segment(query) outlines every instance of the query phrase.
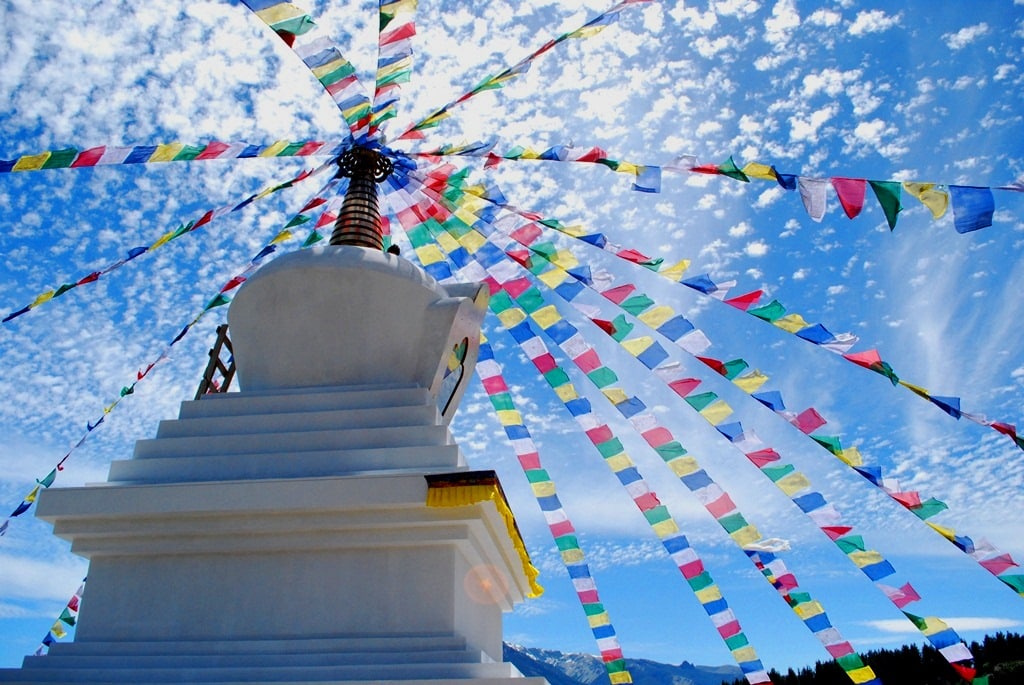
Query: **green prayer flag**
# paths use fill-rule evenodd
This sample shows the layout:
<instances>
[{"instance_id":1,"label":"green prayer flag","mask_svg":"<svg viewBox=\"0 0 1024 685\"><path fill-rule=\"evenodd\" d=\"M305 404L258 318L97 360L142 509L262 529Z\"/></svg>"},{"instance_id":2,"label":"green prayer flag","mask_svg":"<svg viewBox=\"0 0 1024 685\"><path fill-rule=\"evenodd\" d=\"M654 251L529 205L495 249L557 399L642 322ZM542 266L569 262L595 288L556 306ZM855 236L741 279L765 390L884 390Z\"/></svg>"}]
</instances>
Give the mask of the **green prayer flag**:
<instances>
[{"instance_id":1,"label":"green prayer flag","mask_svg":"<svg viewBox=\"0 0 1024 685\"><path fill-rule=\"evenodd\" d=\"M611 337L618 342L621 342L632 330L634 326L626 319L624 315L619 315L612 321L614 332Z\"/></svg>"},{"instance_id":2,"label":"green prayer flag","mask_svg":"<svg viewBox=\"0 0 1024 685\"><path fill-rule=\"evenodd\" d=\"M302 244L302 247L308 247L314 244L323 240L324 236L317 231L313 230Z\"/></svg>"},{"instance_id":3,"label":"green prayer flag","mask_svg":"<svg viewBox=\"0 0 1024 685\"><path fill-rule=\"evenodd\" d=\"M945 503L934 498L930 498L917 507L910 510L921 519L925 520L949 508Z\"/></svg>"},{"instance_id":4,"label":"green prayer flag","mask_svg":"<svg viewBox=\"0 0 1024 685\"><path fill-rule=\"evenodd\" d=\"M717 167L719 173L726 176L742 182L749 182L749 178L737 167L731 155L726 162Z\"/></svg>"},{"instance_id":5,"label":"green prayer flag","mask_svg":"<svg viewBox=\"0 0 1024 685\"><path fill-rule=\"evenodd\" d=\"M717 519L720 524L728 533L732 533L748 525L748 523L741 513L737 512Z\"/></svg>"},{"instance_id":6,"label":"green prayer flag","mask_svg":"<svg viewBox=\"0 0 1024 685\"><path fill-rule=\"evenodd\" d=\"M631 297L622 302L620 306L632 315L637 316L649 308L654 305L654 301L645 294L639 294Z\"/></svg>"},{"instance_id":7,"label":"green prayer flag","mask_svg":"<svg viewBox=\"0 0 1024 685\"><path fill-rule=\"evenodd\" d=\"M691 394L684 398L686 402L698 412L705 408L719 398L714 392L705 392L703 393Z\"/></svg>"},{"instance_id":8,"label":"green prayer flag","mask_svg":"<svg viewBox=\"0 0 1024 685\"><path fill-rule=\"evenodd\" d=\"M697 591L705 588L713 584L713 581L710 575L707 571L704 571L699 574L687 580L692 590Z\"/></svg>"},{"instance_id":9,"label":"green prayer flag","mask_svg":"<svg viewBox=\"0 0 1024 685\"><path fill-rule=\"evenodd\" d=\"M515 299L526 313L532 313L544 306L545 302L542 293L535 287L531 287Z\"/></svg>"},{"instance_id":10,"label":"green prayer flag","mask_svg":"<svg viewBox=\"0 0 1024 685\"><path fill-rule=\"evenodd\" d=\"M766 321L772 322L780 318L785 315L786 311L784 306L776 300L773 299L771 302L765 305L747 310L749 314L751 314Z\"/></svg>"},{"instance_id":11,"label":"green prayer flag","mask_svg":"<svg viewBox=\"0 0 1024 685\"><path fill-rule=\"evenodd\" d=\"M606 459L618 455L624 451L621 441L617 438L613 438L597 445L596 446L602 457Z\"/></svg>"},{"instance_id":12,"label":"green prayer flag","mask_svg":"<svg viewBox=\"0 0 1024 685\"><path fill-rule=\"evenodd\" d=\"M861 535L849 535L836 539L835 544L846 554L856 551L865 551L865 544Z\"/></svg>"},{"instance_id":13,"label":"green prayer flag","mask_svg":"<svg viewBox=\"0 0 1024 685\"><path fill-rule=\"evenodd\" d=\"M902 210L901 201L901 196L902 184L897 181L868 181L886 217L890 230L894 230L897 220L898 213Z\"/></svg>"},{"instance_id":14,"label":"green prayer flag","mask_svg":"<svg viewBox=\"0 0 1024 685\"><path fill-rule=\"evenodd\" d=\"M791 464L787 464L779 466L764 466L760 470L774 482L776 482L787 475L795 471L795 467Z\"/></svg>"},{"instance_id":15,"label":"green prayer flag","mask_svg":"<svg viewBox=\"0 0 1024 685\"><path fill-rule=\"evenodd\" d=\"M43 164L41 169L64 168L69 167L77 157L78 152L74 147L60 150L51 151L48 159Z\"/></svg>"},{"instance_id":16,"label":"green prayer flag","mask_svg":"<svg viewBox=\"0 0 1024 685\"><path fill-rule=\"evenodd\" d=\"M617 381L618 379L617 375L609 368L603 366L587 374L596 387L603 388Z\"/></svg>"}]
</instances>

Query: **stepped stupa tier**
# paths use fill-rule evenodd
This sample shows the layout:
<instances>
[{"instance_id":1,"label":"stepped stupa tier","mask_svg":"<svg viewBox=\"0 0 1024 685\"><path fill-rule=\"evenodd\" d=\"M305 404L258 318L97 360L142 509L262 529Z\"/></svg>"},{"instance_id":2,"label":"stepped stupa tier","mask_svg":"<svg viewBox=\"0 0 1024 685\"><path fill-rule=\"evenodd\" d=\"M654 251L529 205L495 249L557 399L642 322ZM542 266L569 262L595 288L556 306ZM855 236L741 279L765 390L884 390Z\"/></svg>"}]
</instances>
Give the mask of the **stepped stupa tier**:
<instances>
[{"instance_id":1,"label":"stepped stupa tier","mask_svg":"<svg viewBox=\"0 0 1024 685\"><path fill-rule=\"evenodd\" d=\"M239 291L227 315L240 389L182 402L178 419L161 422L154 438L138 440L133 458L113 461L106 484L44 491L37 513L91 563L74 642L53 644L48 656L27 657L22 669L0 671L0 683L429 683L494 684L508 680L541 685L544 679L525 679L502 659L501 614L540 589L494 473L469 471L448 427L476 361L488 290L480 284L443 286L401 256L341 242L284 255L257 272Z\"/></svg>"}]
</instances>

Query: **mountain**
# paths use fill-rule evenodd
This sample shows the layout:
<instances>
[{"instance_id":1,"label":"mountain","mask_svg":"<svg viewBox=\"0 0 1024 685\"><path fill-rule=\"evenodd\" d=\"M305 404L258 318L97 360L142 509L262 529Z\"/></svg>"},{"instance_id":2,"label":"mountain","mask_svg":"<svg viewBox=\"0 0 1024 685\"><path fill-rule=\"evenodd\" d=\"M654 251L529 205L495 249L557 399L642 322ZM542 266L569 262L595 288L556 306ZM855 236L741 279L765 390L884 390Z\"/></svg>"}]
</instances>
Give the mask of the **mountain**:
<instances>
[{"instance_id":1,"label":"mountain","mask_svg":"<svg viewBox=\"0 0 1024 685\"><path fill-rule=\"evenodd\" d=\"M526 676L540 676L546 678L550 685L590 685L596 683L603 685L608 682L605 670L599 657L588 654L565 654L557 651L522 647L505 643L504 648L504 660L511 663ZM665 664L641 659L628 659L627 663L634 685L718 685L742 677L742 673L737 666L699 666L685 661L678 665Z\"/></svg>"}]
</instances>

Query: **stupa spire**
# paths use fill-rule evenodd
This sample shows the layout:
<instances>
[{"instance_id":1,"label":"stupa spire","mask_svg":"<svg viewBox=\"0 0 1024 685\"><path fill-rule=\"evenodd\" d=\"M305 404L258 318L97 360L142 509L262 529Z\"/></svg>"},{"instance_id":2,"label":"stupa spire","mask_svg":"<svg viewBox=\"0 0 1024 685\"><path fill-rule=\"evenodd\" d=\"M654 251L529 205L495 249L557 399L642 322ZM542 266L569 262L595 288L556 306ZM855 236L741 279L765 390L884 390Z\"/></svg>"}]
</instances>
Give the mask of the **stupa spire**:
<instances>
[{"instance_id":1,"label":"stupa spire","mask_svg":"<svg viewBox=\"0 0 1024 685\"><path fill-rule=\"evenodd\" d=\"M384 250L384 242L377 193L377 184L385 180L393 171L393 164L386 156L371 148L356 146L347 151L338 158L338 175L348 177L350 181L342 207L336 220L329 243L334 246L347 245Z\"/></svg>"}]
</instances>

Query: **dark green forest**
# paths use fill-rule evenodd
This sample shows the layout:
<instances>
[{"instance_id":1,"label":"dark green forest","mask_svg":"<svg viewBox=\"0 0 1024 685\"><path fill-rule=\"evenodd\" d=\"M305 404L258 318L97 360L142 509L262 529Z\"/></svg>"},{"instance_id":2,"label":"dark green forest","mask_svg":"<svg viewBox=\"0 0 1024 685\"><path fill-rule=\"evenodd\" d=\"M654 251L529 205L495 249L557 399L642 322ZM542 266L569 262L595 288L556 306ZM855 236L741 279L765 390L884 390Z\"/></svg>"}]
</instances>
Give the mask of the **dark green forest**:
<instances>
[{"instance_id":1,"label":"dark green forest","mask_svg":"<svg viewBox=\"0 0 1024 685\"><path fill-rule=\"evenodd\" d=\"M865 663L870 666L880 680L887 685L963 685L963 681L934 647L908 645L899 649L871 651L861 655ZM1024 682L1024 635L1000 633L985 637L981 643L973 642L968 645L975 658L976 685L984 685L986 675L988 685L1019 685ZM850 682L840 667L832 661L817 662L815 666L781 673L773 669L768 672L774 685L834 685ZM722 685L746 685L746 680L741 678Z\"/></svg>"}]
</instances>

